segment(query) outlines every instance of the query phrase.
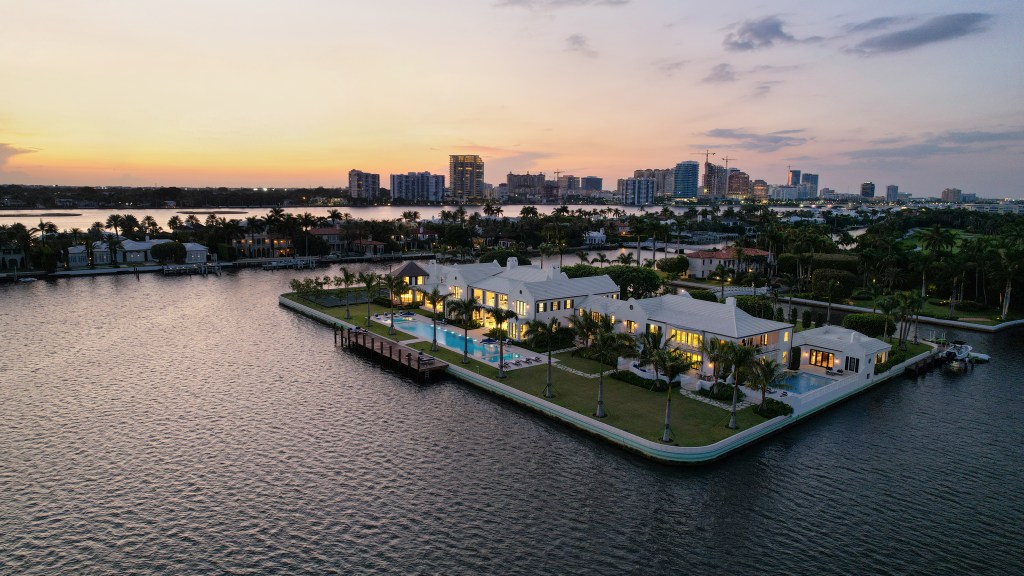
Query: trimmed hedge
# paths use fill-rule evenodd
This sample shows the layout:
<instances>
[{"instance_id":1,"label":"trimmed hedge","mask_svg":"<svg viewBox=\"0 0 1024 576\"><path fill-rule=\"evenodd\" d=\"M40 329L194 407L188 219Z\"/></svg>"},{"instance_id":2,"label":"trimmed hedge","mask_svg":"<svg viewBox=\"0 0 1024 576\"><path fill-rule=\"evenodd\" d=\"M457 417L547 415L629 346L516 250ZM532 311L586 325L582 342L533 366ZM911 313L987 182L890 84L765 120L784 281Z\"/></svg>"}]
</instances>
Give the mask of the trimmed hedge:
<instances>
[{"instance_id":1,"label":"trimmed hedge","mask_svg":"<svg viewBox=\"0 0 1024 576\"><path fill-rule=\"evenodd\" d=\"M666 391L667 383L659 379L657 380L644 378L630 371L621 370L609 374L609 376L621 381L644 389L662 392ZM672 387L678 387L676 384Z\"/></svg>"},{"instance_id":2,"label":"trimmed hedge","mask_svg":"<svg viewBox=\"0 0 1024 576\"><path fill-rule=\"evenodd\" d=\"M894 366L907 360L909 354L905 351L896 351L891 351L886 362L880 364L876 364L874 368L874 373L879 374L884 373Z\"/></svg>"},{"instance_id":3,"label":"trimmed hedge","mask_svg":"<svg viewBox=\"0 0 1024 576\"><path fill-rule=\"evenodd\" d=\"M874 313L856 313L845 316L842 322L842 326L856 331L874 338L880 338L883 336L890 336L895 332L896 326L896 322L888 321L885 315Z\"/></svg>"}]
</instances>

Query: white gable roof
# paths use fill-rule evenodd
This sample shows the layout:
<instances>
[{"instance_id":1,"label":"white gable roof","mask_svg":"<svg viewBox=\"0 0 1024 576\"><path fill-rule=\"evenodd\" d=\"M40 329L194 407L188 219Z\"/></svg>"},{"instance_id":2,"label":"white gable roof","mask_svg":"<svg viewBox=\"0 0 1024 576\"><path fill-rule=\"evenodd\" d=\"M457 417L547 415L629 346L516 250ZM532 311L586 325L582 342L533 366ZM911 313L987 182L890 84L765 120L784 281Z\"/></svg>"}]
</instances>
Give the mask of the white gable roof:
<instances>
[{"instance_id":1,"label":"white gable roof","mask_svg":"<svg viewBox=\"0 0 1024 576\"><path fill-rule=\"evenodd\" d=\"M866 354L871 354L892 349L891 345L875 338L870 337L850 329L838 326L823 326L794 334L794 345L802 346L806 345L847 352L863 352L862 356Z\"/></svg>"},{"instance_id":2,"label":"white gable roof","mask_svg":"<svg viewBox=\"0 0 1024 576\"><path fill-rule=\"evenodd\" d=\"M562 298L590 296L596 294L619 293L619 287L606 275L577 278L524 283L522 288L531 294L535 300L544 300Z\"/></svg>"},{"instance_id":3,"label":"white gable roof","mask_svg":"<svg viewBox=\"0 0 1024 576\"><path fill-rule=\"evenodd\" d=\"M732 338L741 338L789 328L790 324L755 317L736 307L734 303L719 303L695 299L686 295L666 295L636 301L644 309L650 321L655 321L670 325L704 331Z\"/></svg>"}]
</instances>

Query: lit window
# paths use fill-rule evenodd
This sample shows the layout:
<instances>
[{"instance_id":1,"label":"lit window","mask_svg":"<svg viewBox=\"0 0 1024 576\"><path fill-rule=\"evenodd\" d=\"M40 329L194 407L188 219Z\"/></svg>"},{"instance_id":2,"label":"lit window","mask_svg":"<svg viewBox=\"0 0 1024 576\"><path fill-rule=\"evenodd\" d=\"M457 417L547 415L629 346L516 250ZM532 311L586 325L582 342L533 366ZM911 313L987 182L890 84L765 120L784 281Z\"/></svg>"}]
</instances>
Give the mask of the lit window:
<instances>
[{"instance_id":1,"label":"lit window","mask_svg":"<svg viewBox=\"0 0 1024 576\"><path fill-rule=\"evenodd\" d=\"M784 334L784 342L789 342L790 335L789 331L785 331Z\"/></svg>"}]
</instances>

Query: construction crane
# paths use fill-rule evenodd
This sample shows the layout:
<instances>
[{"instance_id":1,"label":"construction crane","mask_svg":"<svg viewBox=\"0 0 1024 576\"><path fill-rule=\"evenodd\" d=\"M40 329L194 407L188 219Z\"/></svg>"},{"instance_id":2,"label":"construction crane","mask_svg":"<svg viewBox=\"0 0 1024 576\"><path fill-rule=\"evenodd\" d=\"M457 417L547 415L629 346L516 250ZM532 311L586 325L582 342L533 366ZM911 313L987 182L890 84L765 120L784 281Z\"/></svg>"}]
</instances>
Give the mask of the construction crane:
<instances>
[{"instance_id":1,"label":"construction crane","mask_svg":"<svg viewBox=\"0 0 1024 576\"><path fill-rule=\"evenodd\" d=\"M725 156L727 157L723 157L725 173L725 186L724 195L728 195L729 187L728 182L730 174L728 169L729 161L733 160L737 160L739 158L732 158Z\"/></svg>"},{"instance_id":2,"label":"construction crane","mask_svg":"<svg viewBox=\"0 0 1024 576\"><path fill-rule=\"evenodd\" d=\"M705 156L705 181L710 180L708 173L710 165L709 157L716 154L706 149L703 153L693 153L698 156L703 155ZM708 194L712 191L707 189L705 185L704 194Z\"/></svg>"}]
</instances>

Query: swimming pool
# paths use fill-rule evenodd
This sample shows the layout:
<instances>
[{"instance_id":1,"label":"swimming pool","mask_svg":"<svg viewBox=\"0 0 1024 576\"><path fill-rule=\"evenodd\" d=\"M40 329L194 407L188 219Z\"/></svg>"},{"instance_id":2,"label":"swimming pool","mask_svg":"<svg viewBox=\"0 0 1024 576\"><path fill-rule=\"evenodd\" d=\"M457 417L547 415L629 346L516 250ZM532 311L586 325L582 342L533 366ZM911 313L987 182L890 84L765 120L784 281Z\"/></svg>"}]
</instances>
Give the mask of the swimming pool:
<instances>
[{"instance_id":1,"label":"swimming pool","mask_svg":"<svg viewBox=\"0 0 1024 576\"><path fill-rule=\"evenodd\" d=\"M835 380L819 375L802 372L798 372L786 376L783 381L783 385L779 385L779 389L787 391L792 394L804 394L830 384L834 382Z\"/></svg>"},{"instance_id":2,"label":"swimming pool","mask_svg":"<svg viewBox=\"0 0 1024 576\"><path fill-rule=\"evenodd\" d=\"M395 328L410 333L427 340L433 340L433 324L414 317L395 317ZM442 325L437 326L437 336L438 344L457 352L463 352L464 342L463 334L461 329L452 328ZM498 363L499 349L498 344L482 344L470 336L468 348L468 353L470 357L492 363ZM508 352L507 347L504 356L505 361L521 358L521 354Z\"/></svg>"}]
</instances>

